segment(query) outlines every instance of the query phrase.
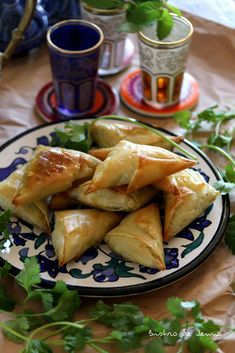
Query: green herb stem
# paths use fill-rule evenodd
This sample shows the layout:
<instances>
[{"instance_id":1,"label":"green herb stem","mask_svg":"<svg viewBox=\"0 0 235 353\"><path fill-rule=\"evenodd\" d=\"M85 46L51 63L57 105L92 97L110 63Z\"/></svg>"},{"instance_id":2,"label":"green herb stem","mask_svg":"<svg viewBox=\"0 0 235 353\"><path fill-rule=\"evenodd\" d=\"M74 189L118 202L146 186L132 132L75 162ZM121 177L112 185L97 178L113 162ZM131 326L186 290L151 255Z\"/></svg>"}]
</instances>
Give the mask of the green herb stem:
<instances>
[{"instance_id":1,"label":"green herb stem","mask_svg":"<svg viewBox=\"0 0 235 353\"><path fill-rule=\"evenodd\" d=\"M63 346L65 342L64 340L58 340L60 339L56 340L49 340L48 339L47 344L52 345L59 346Z\"/></svg>"},{"instance_id":2,"label":"green herb stem","mask_svg":"<svg viewBox=\"0 0 235 353\"><path fill-rule=\"evenodd\" d=\"M107 351L97 345L93 343L88 343L88 345L96 350L97 352L102 353L111 353Z\"/></svg>"},{"instance_id":3,"label":"green herb stem","mask_svg":"<svg viewBox=\"0 0 235 353\"><path fill-rule=\"evenodd\" d=\"M217 146L211 145L202 145L201 147L202 149L206 149L206 148L214 150L218 152L224 156L229 162L230 160L230 162L235 169L235 162L233 158L225 151L221 148Z\"/></svg>"},{"instance_id":4,"label":"green herb stem","mask_svg":"<svg viewBox=\"0 0 235 353\"><path fill-rule=\"evenodd\" d=\"M28 342L28 338L14 330L6 325L2 322L0 322L0 327L4 330L9 332L20 339L24 341Z\"/></svg>"},{"instance_id":5,"label":"green herb stem","mask_svg":"<svg viewBox=\"0 0 235 353\"><path fill-rule=\"evenodd\" d=\"M78 324L76 322L60 321L59 322L55 322L47 324L44 325L34 330L29 337L29 339L33 339L31 338L40 332L40 331L44 331L46 329L56 326L68 326L78 328L84 328L84 325ZM43 337L42 339L44 339Z\"/></svg>"},{"instance_id":6,"label":"green herb stem","mask_svg":"<svg viewBox=\"0 0 235 353\"><path fill-rule=\"evenodd\" d=\"M43 340L45 340L56 335L57 335L67 329L67 326L65 326L61 328L55 331L54 331L47 335L41 338ZM75 324L82 324L86 322L94 321L98 318L89 318L91 319L86 319L75 322Z\"/></svg>"},{"instance_id":7,"label":"green herb stem","mask_svg":"<svg viewBox=\"0 0 235 353\"><path fill-rule=\"evenodd\" d=\"M192 154L176 143L171 139L168 137L163 133L158 130L147 125L143 123L141 123L132 118L123 117L117 116L105 116L94 119L94 122L98 120L104 120L102 119L109 120L109 119L112 120L124 121L129 122L142 127L151 131L165 140L175 147L180 151L186 155L194 160L197 160L197 157Z\"/></svg>"}]
</instances>

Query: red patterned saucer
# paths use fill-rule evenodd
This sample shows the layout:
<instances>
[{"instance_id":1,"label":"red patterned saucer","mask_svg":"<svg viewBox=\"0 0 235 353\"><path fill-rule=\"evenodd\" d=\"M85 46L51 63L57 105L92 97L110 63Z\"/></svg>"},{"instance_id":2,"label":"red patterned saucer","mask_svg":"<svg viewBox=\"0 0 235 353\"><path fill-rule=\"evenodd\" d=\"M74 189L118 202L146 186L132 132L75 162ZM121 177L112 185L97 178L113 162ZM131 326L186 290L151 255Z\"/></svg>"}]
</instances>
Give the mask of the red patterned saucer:
<instances>
[{"instance_id":1,"label":"red patterned saucer","mask_svg":"<svg viewBox=\"0 0 235 353\"><path fill-rule=\"evenodd\" d=\"M98 71L99 76L101 76L102 77L116 74L124 70L129 67L131 63L135 53L135 46L131 39L127 37L125 40L124 55L122 65L119 66L121 67L111 69L109 70L101 69L101 67Z\"/></svg>"},{"instance_id":2,"label":"red patterned saucer","mask_svg":"<svg viewBox=\"0 0 235 353\"><path fill-rule=\"evenodd\" d=\"M119 104L119 98L117 93L109 84L102 80L98 78L97 84L97 88L94 106L92 112L88 115L82 114L81 117L93 117L105 115L110 115L116 112L118 108ZM54 83L50 82L43 86L37 94L35 108L38 114L44 121L49 122L53 122L65 119L65 116L63 119L56 109L57 105L53 84Z\"/></svg>"},{"instance_id":3,"label":"red patterned saucer","mask_svg":"<svg viewBox=\"0 0 235 353\"><path fill-rule=\"evenodd\" d=\"M142 92L141 72L139 68L133 72L127 75L124 79L121 85L120 89L120 93L121 99L126 106L133 111L144 116L160 118L163 117L171 117L177 112L184 110L191 109L198 103L199 95L199 88L198 83L194 77L187 73L184 74L183 83L179 103L173 106L165 108L159 109L154 108L148 105L143 101Z\"/></svg>"}]
</instances>

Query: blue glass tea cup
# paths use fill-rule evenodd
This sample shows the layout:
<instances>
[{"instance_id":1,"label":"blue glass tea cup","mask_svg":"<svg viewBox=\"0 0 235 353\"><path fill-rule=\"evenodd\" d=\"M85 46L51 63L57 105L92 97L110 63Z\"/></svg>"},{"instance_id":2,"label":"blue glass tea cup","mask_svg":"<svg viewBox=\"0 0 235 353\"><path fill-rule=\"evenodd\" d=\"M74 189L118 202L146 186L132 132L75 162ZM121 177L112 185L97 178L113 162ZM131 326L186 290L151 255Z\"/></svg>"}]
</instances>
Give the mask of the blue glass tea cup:
<instances>
[{"instance_id":1,"label":"blue glass tea cup","mask_svg":"<svg viewBox=\"0 0 235 353\"><path fill-rule=\"evenodd\" d=\"M48 30L47 37L53 80L57 103L57 112L65 118L75 118L84 115L89 115L93 106L95 97L97 76L99 61L100 48L103 41L103 32L98 26L87 21L72 19L57 23Z\"/></svg>"}]
</instances>

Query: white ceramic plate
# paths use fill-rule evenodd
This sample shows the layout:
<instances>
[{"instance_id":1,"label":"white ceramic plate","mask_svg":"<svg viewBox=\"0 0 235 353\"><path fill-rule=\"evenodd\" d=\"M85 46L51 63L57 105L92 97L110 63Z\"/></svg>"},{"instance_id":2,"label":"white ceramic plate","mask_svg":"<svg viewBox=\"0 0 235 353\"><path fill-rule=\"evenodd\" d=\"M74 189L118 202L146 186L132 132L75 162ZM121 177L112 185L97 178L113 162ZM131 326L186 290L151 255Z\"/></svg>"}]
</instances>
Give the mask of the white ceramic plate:
<instances>
[{"instance_id":1,"label":"white ceramic plate","mask_svg":"<svg viewBox=\"0 0 235 353\"><path fill-rule=\"evenodd\" d=\"M42 286L53 286L57 280L63 280L69 287L78 289L81 295L100 297L130 295L150 291L172 283L193 271L212 253L219 243L225 232L229 216L229 197L220 195L208 210L177 236L164 245L165 259L167 269L163 272L125 261L115 254L104 244L98 247L89 249L85 254L75 261L70 262L61 268L58 267L58 263L49 237L39 229L17 219L13 217L11 222L12 244L7 252L0 254L0 261L2 265L6 259L12 266L12 274L16 275L23 267L23 262L26 257L37 256L41 269ZM0 180L7 178L18 166L27 162L32 154L33 149L39 144L48 144L51 138L51 134L55 128L63 128L64 122L58 122L37 127L22 133L3 145L0 149ZM181 145L198 157L198 164L195 169L199 170L205 178L211 184L220 179L219 175L210 160L198 149L187 141ZM83 123L85 120L78 120L77 123Z\"/></svg>"}]
</instances>

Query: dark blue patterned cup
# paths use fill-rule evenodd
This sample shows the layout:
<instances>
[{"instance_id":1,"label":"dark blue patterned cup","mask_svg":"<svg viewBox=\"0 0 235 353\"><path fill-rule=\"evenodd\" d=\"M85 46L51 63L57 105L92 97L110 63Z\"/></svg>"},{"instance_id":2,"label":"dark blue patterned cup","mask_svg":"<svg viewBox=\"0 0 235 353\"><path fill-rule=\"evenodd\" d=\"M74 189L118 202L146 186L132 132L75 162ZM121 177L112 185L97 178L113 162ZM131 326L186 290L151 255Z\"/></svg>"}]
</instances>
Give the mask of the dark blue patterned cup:
<instances>
[{"instance_id":1,"label":"dark blue patterned cup","mask_svg":"<svg viewBox=\"0 0 235 353\"><path fill-rule=\"evenodd\" d=\"M100 48L103 41L103 34L101 30L98 26L86 21L73 19L63 21L56 24L49 29L47 35L47 41L49 49L54 87L57 101L57 109L59 114L66 118L75 118L83 115L88 115L91 111L94 103L96 88L97 74L99 63Z\"/></svg>"}]
</instances>

